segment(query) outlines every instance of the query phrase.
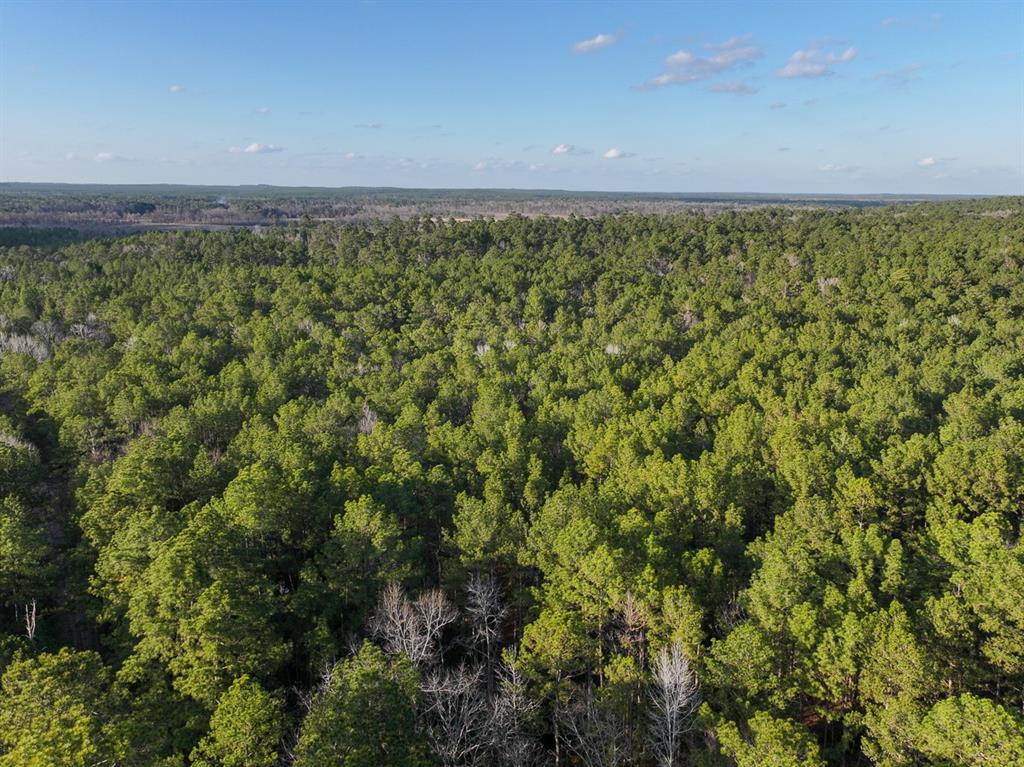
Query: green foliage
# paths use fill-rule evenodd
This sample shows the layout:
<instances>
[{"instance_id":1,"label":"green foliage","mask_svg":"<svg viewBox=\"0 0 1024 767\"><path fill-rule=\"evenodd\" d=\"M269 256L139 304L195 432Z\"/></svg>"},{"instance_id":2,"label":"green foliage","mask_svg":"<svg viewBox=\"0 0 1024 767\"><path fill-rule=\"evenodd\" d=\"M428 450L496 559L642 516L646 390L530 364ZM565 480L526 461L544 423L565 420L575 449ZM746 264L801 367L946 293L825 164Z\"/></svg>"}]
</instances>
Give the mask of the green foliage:
<instances>
[{"instance_id":1,"label":"green foliage","mask_svg":"<svg viewBox=\"0 0 1024 767\"><path fill-rule=\"evenodd\" d=\"M966 693L937 703L924 718L919 736L918 750L932 763L940 767L1024 764L1024 720L989 700Z\"/></svg>"},{"instance_id":2,"label":"green foliage","mask_svg":"<svg viewBox=\"0 0 1024 767\"><path fill-rule=\"evenodd\" d=\"M106 728L113 713L110 695L110 673L95 653L73 651L65 648L54 654L45 653L33 658L16 659L5 669L0 685L0 763L5 767L88 767L111 760L114 752Z\"/></svg>"},{"instance_id":3,"label":"green foliage","mask_svg":"<svg viewBox=\"0 0 1024 767\"><path fill-rule=\"evenodd\" d=\"M278 762L278 751L284 724L280 701L269 694L256 682L244 674L235 680L229 689L222 695L210 720L209 731L190 756L192 764L213 767L274 767Z\"/></svg>"},{"instance_id":4,"label":"green foliage","mask_svg":"<svg viewBox=\"0 0 1024 767\"><path fill-rule=\"evenodd\" d=\"M295 767L372 767L377 764L392 767L424 767L429 764L424 744L417 732L414 714L417 690L417 672L407 660L388 661L379 649L367 642L356 656L335 666L324 681L324 685L311 700L309 712L303 721L295 751Z\"/></svg>"},{"instance_id":5,"label":"green foliage","mask_svg":"<svg viewBox=\"0 0 1024 767\"><path fill-rule=\"evenodd\" d=\"M110 239L15 231L0 238L0 660L6 691L1 759L13 764L272 764L296 733L305 764L352 763L397 763L470 759L424 751L437 741L439 703L418 687L457 667L476 685L447 705L484 708L525 726L508 743L472 728L481 759L524 764L547 748L568 761L573 732L628 731L599 744L598 752L649 765L651 658L677 641L700 681L703 725L717 731L721 750L688 729L678 751L693 763L902 765L1013 762L1024 692L1024 252L1024 202L1004 198L855 210L772 208L682 214L452 221L427 218L212 232L159 232ZM406 633L421 630L438 586L456 607L412 666L360 643L368 637L394 650L381 625L377 598L393 582L412 596L399 606ZM335 668L305 710L300 694L323 667ZM497 589L490 605L465 588L486 583ZM516 659L514 686L502 676L501 655Z\"/></svg>"},{"instance_id":6,"label":"green foliage","mask_svg":"<svg viewBox=\"0 0 1024 767\"><path fill-rule=\"evenodd\" d=\"M823 767L825 763L820 756L818 745L806 729L789 720L775 718L763 712L759 712L746 723L745 734L731 722L722 723L717 730L723 752L735 760L737 767Z\"/></svg>"}]
</instances>

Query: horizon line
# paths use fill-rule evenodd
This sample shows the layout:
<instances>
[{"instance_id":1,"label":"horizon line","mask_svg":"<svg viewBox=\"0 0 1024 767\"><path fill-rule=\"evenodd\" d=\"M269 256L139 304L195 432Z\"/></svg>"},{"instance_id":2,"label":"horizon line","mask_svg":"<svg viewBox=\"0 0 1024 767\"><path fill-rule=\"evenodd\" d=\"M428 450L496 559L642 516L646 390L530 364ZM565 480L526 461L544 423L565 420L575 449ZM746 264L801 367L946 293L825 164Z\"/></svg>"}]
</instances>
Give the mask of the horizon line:
<instances>
[{"instance_id":1,"label":"horizon line","mask_svg":"<svg viewBox=\"0 0 1024 767\"><path fill-rule=\"evenodd\" d=\"M379 185L350 185L336 186L268 184L264 183L242 184L206 184L163 182L117 183L46 181L20 181L2 180L0 188L18 186L33 187L56 186L72 188L93 187L114 189L128 187L235 189L257 189L355 191L361 190L415 192L503 192L620 195L644 197L720 196L727 197L792 197L811 198L834 197L869 197L874 198L897 197L940 198L991 198L1024 196L1024 191L1006 194L970 192L944 193L903 191L899 192L803 192L797 191L775 192L747 191L738 192L716 191L666 191L662 192L626 190L570 189L551 187L431 187Z\"/></svg>"}]
</instances>

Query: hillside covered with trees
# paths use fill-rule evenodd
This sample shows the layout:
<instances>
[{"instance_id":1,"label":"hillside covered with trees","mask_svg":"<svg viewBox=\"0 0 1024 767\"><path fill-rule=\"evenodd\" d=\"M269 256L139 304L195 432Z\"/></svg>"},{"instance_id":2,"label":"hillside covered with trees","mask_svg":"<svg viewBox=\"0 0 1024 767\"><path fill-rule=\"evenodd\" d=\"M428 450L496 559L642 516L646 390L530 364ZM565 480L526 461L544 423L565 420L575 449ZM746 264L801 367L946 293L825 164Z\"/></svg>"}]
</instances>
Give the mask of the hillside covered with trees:
<instances>
[{"instance_id":1,"label":"hillside covered with trees","mask_svg":"<svg viewBox=\"0 0 1024 767\"><path fill-rule=\"evenodd\" d=\"M88 239L65 232L5 230L0 238L0 766L269 767L396 766L774 767L1024 765L1024 198L1006 198L860 210L767 209L701 214L441 221L432 218Z\"/></svg>"}]
</instances>

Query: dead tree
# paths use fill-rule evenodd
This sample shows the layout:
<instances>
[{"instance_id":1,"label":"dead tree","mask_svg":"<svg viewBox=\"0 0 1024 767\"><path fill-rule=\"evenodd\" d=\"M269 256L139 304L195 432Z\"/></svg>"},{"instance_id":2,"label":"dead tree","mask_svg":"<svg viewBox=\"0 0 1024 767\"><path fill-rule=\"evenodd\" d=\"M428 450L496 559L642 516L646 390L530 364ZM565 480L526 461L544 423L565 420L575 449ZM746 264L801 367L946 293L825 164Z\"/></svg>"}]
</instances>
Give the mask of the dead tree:
<instances>
[{"instance_id":1,"label":"dead tree","mask_svg":"<svg viewBox=\"0 0 1024 767\"><path fill-rule=\"evenodd\" d=\"M693 720L700 702L699 681L678 641L669 646L663 647L657 655L652 668L653 682L650 691L651 704L650 720L653 749L660 767L675 767L681 763L680 750L684 736L692 728Z\"/></svg>"},{"instance_id":2,"label":"dead tree","mask_svg":"<svg viewBox=\"0 0 1024 767\"><path fill-rule=\"evenodd\" d=\"M25 605L25 618L26 636L30 641L34 641L37 625L37 609L36 600L32 599L30 603Z\"/></svg>"},{"instance_id":3,"label":"dead tree","mask_svg":"<svg viewBox=\"0 0 1024 767\"><path fill-rule=\"evenodd\" d=\"M409 600L401 586L392 583L382 592L377 609L370 622L371 632L382 641L385 649L391 655L405 654L418 666L422 668L436 663L440 657L442 631L458 617L456 611L441 590L424 591L414 602Z\"/></svg>"},{"instance_id":4,"label":"dead tree","mask_svg":"<svg viewBox=\"0 0 1024 767\"><path fill-rule=\"evenodd\" d=\"M568 750L574 754L585 767L621 767L632 762L632 730L625 716L611 702L599 700L593 687L587 686L563 713L563 729Z\"/></svg>"},{"instance_id":5,"label":"dead tree","mask_svg":"<svg viewBox=\"0 0 1024 767\"><path fill-rule=\"evenodd\" d=\"M297 686L292 687L291 691L297 702L301 712L301 719L305 720L317 705L328 694L339 662L331 660L321 662L312 685L308 688ZM296 754L301 728L293 728L287 733L281 745L287 764L294 764L297 758Z\"/></svg>"},{"instance_id":6,"label":"dead tree","mask_svg":"<svg viewBox=\"0 0 1024 767\"><path fill-rule=\"evenodd\" d=\"M481 684L482 670L478 667L463 666L452 670L436 669L426 674L421 683L422 708L420 718L433 751L444 767L470 767L486 762L490 719L489 702Z\"/></svg>"},{"instance_id":7,"label":"dead tree","mask_svg":"<svg viewBox=\"0 0 1024 767\"><path fill-rule=\"evenodd\" d=\"M621 604L621 624L619 641L628 654L635 659L640 667L647 667L647 632L649 628L649 622L647 613L642 604L631 593L627 592Z\"/></svg>"},{"instance_id":8,"label":"dead tree","mask_svg":"<svg viewBox=\"0 0 1024 767\"><path fill-rule=\"evenodd\" d=\"M504 767L533 767L540 764L543 758L542 751L537 741L530 733L530 726L539 711L539 703L528 695L525 680L517 664L515 650L508 653L498 672L498 689L493 699L490 726L491 746L496 762Z\"/></svg>"},{"instance_id":9,"label":"dead tree","mask_svg":"<svg viewBox=\"0 0 1024 767\"><path fill-rule=\"evenodd\" d=\"M500 644L502 624L507 611L503 604L499 586L492 577L473 574L467 582L467 601L466 608L471 620L474 639L483 649L485 667L484 671L489 697L493 697L496 660L496 654Z\"/></svg>"}]
</instances>

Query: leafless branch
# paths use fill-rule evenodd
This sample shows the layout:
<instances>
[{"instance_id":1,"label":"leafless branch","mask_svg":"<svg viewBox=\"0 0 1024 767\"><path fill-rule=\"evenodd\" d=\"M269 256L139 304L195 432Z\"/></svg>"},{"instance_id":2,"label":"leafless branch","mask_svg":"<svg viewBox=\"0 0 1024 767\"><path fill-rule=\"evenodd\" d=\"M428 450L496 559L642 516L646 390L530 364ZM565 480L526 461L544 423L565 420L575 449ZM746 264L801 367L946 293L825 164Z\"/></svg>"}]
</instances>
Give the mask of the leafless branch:
<instances>
[{"instance_id":1,"label":"leafless branch","mask_svg":"<svg viewBox=\"0 0 1024 767\"><path fill-rule=\"evenodd\" d=\"M563 713L565 738L568 749L587 767L620 767L630 762L632 754L631 727L615 706L602 705L592 687L587 687Z\"/></svg>"},{"instance_id":2,"label":"leafless branch","mask_svg":"<svg viewBox=\"0 0 1024 767\"><path fill-rule=\"evenodd\" d=\"M513 650L506 658L499 670L498 690L493 700L490 726L492 747L497 763L505 767L532 767L541 763L543 754L538 742L529 732L531 722L538 713L539 703L529 696L524 678L517 664L516 654Z\"/></svg>"},{"instance_id":3,"label":"leafless branch","mask_svg":"<svg viewBox=\"0 0 1024 767\"><path fill-rule=\"evenodd\" d=\"M693 720L700 702L699 681L680 645L677 641L670 646L661 648L655 659L652 670L653 682L650 692L652 706L650 712L653 747L660 767L675 767L680 764L680 749L683 737L693 727Z\"/></svg>"},{"instance_id":4,"label":"leafless branch","mask_svg":"<svg viewBox=\"0 0 1024 767\"><path fill-rule=\"evenodd\" d=\"M445 767L476 765L486 762L487 734L490 717L488 701L481 685L482 670L464 665L452 670L438 669L428 672L421 684L423 704L421 719L434 753Z\"/></svg>"},{"instance_id":5,"label":"leafless branch","mask_svg":"<svg viewBox=\"0 0 1024 767\"><path fill-rule=\"evenodd\" d=\"M382 592L377 609L370 623L371 632L383 642L386 651L391 655L404 654L420 667L429 666L439 660L441 636L445 627L453 622L457 616L456 611L440 589L426 592L413 602L409 600L401 586L392 583Z\"/></svg>"},{"instance_id":6,"label":"leafless branch","mask_svg":"<svg viewBox=\"0 0 1024 767\"><path fill-rule=\"evenodd\" d=\"M26 636L30 641L34 641L37 625L37 607L36 600L32 599L30 603L25 605L25 618Z\"/></svg>"}]
</instances>

